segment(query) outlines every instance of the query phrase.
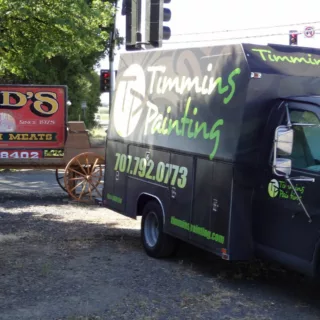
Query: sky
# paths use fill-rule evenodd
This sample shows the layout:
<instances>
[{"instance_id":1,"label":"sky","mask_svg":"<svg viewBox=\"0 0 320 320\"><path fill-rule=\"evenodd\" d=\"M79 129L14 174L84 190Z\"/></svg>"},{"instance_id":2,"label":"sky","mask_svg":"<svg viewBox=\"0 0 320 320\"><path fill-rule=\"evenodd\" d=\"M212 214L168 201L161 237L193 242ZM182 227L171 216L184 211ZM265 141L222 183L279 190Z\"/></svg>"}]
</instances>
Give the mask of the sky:
<instances>
[{"instance_id":1,"label":"sky","mask_svg":"<svg viewBox=\"0 0 320 320\"><path fill-rule=\"evenodd\" d=\"M295 3L291 0L269 0L265 1L249 0L224 0L220 1L210 0L172 0L169 4L164 5L171 10L171 20L165 24L171 28L171 38L163 43L163 48L174 48L241 43L269 44L267 43L289 44L289 30L298 30L298 42L298 46L320 47L320 17L319 13L320 5L319 0L300 1ZM119 10L116 19L116 25L120 32L120 36L125 37L125 17L120 15L122 0L119 0L118 6ZM311 38L305 38L304 33L305 28L309 26L315 28L315 35ZM96 69L98 73L100 69L107 69L109 65L108 59L102 59ZM114 66L117 70L120 54L125 50L123 46L120 51L116 51ZM103 102L108 102L108 94L107 93L100 95Z\"/></svg>"}]
</instances>

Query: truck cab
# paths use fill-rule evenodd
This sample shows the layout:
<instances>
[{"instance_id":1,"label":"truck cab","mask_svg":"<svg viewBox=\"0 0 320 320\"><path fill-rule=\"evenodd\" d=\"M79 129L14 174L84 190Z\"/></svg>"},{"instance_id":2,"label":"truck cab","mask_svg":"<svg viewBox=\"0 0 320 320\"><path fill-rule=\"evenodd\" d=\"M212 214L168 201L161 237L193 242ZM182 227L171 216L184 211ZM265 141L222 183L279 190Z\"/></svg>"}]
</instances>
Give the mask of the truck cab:
<instances>
[{"instance_id":1,"label":"truck cab","mask_svg":"<svg viewBox=\"0 0 320 320\"><path fill-rule=\"evenodd\" d=\"M261 153L258 183L254 199L253 222L253 231L256 253L266 258L278 261L303 273L316 274L318 266L320 219L320 199L318 195L320 188L320 96L301 96L288 98L276 106L270 115L266 129L263 143L265 151ZM287 140L283 143L287 149L283 152L279 151L274 141L281 140L281 136L286 136Z\"/></svg>"}]
</instances>

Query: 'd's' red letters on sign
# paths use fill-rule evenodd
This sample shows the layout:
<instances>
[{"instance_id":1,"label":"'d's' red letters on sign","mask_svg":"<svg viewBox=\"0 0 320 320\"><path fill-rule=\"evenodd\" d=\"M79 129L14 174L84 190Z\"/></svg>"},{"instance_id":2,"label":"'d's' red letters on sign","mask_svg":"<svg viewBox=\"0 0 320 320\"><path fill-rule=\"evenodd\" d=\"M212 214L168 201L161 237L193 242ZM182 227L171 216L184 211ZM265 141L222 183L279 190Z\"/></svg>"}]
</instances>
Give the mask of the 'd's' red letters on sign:
<instances>
[{"instance_id":1,"label":"'d's' red letters on sign","mask_svg":"<svg viewBox=\"0 0 320 320\"><path fill-rule=\"evenodd\" d=\"M9 86L0 86L0 147L19 148L64 148L66 129L66 86L47 86L11 85Z\"/></svg>"}]
</instances>

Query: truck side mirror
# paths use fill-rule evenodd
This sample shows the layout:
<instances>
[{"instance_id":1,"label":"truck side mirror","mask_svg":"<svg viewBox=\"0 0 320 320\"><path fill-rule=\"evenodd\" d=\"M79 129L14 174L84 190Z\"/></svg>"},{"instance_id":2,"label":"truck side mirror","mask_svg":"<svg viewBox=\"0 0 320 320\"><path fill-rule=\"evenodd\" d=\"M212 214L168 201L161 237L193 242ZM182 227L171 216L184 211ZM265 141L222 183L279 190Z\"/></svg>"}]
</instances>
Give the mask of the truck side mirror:
<instances>
[{"instance_id":1,"label":"truck side mirror","mask_svg":"<svg viewBox=\"0 0 320 320\"><path fill-rule=\"evenodd\" d=\"M279 176L284 176L289 177L291 173L292 166L292 162L291 159L280 158L276 158L274 162L273 169L275 174Z\"/></svg>"},{"instance_id":2,"label":"truck side mirror","mask_svg":"<svg viewBox=\"0 0 320 320\"><path fill-rule=\"evenodd\" d=\"M278 158L278 156L287 156L291 155L293 147L293 139L294 133L292 129L285 126L278 126L275 132L274 143L273 171L275 175L289 177L291 173L292 163L291 159L283 158Z\"/></svg>"},{"instance_id":3,"label":"truck side mirror","mask_svg":"<svg viewBox=\"0 0 320 320\"><path fill-rule=\"evenodd\" d=\"M291 129L285 126L280 126L276 128L275 137L275 147L277 150L277 154L281 156L286 156L291 155L293 147L293 140L294 136L293 129Z\"/></svg>"}]
</instances>

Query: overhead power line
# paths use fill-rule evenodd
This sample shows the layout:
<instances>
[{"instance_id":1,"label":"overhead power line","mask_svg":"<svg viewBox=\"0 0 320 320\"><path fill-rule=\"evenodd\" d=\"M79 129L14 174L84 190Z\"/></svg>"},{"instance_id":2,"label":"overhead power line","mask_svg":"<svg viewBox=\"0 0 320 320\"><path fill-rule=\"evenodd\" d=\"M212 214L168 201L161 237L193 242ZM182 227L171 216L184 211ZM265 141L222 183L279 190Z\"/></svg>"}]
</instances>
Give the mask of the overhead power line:
<instances>
[{"instance_id":1,"label":"overhead power line","mask_svg":"<svg viewBox=\"0 0 320 320\"><path fill-rule=\"evenodd\" d=\"M191 43L208 42L223 41L227 40L231 40L248 39L253 38L268 37L285 35L289 35L289 33L274 33L270 34L261 34L257 35L241 36L237 37L221 38L204 39L202 40L196 39L177 41L173 41L163 42L163 45L180 44L187 43ZM315 29L315 31L316 31L320 30L320 29Z\"/></svg>"},{"instance_id":2,"label":"overhead power line","mask_svg":"<svg viewBox=\"0 0 320 320\"><path fill-rule=\"evenodd\" d=\"M268 37L285 35L289 35L289 33L274 33L272 34L262 34L256 35L244 36L225 38L206 39L200 40L196 39L192 40L179 41L163 42L163 45L178 44L186 43L205 42L226 41L224 40L237 40L244 39ZM320 29L315 29L315 31L320 30Z\"/></svg>"},{"instance_id":3,"label":"overhead power line","mask_svg":"<svg viewBox=\"0 0 320 320\"><path fill-rule=\"evenodd\" d=\"M267 29L278 28L295 26L304 25L310 25L320 23L320 21L316 21L312 22L308 22L291 24L280 25L261 27L244 28L240 29L230 29L211 31L203 32L191 33L187 33L173 34L170 36L184 36L193 35L212 34L221 33L236 32L243 31L258 30Z\"/></svg>"}]
</instances>

